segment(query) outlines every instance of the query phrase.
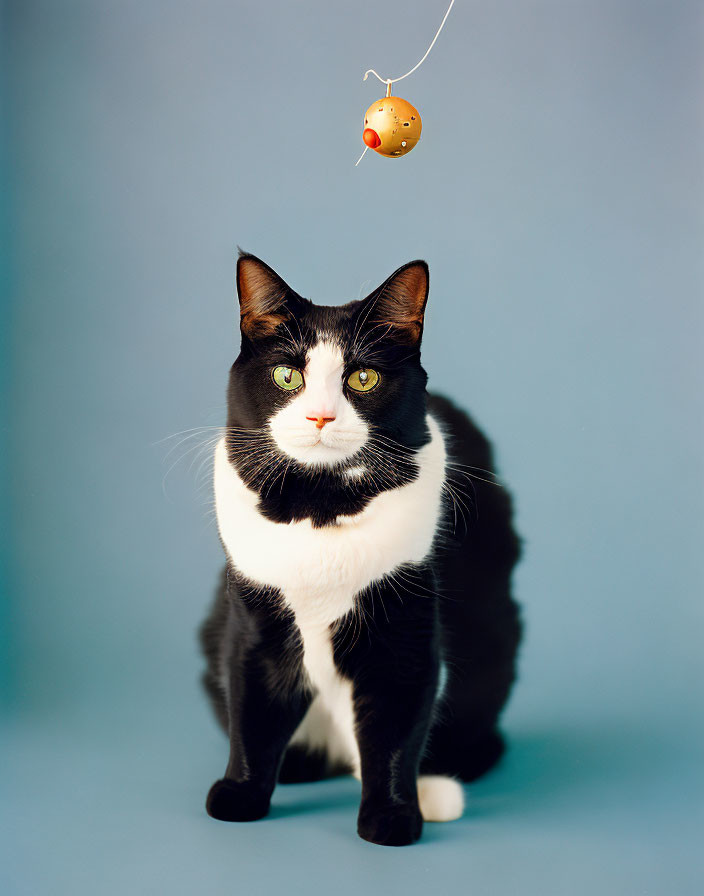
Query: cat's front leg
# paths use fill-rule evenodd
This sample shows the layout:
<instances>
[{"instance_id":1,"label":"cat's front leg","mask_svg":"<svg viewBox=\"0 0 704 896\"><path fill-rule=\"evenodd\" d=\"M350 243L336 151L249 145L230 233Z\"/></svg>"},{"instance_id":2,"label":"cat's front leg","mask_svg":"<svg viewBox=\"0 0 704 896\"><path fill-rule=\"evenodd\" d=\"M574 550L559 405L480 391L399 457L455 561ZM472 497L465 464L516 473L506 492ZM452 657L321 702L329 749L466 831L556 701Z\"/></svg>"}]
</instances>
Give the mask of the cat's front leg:
<instances>
[{"instance_id":1,"label":"cat's front leg","mask_svg":"<svg viewBox=\"0 0 704 896\"><path fill-rule=\"evenodd\" d=\"M358 819L358 834L364 839L378 844L400 846L415 842L421 835L423 822L418 800L417 777L421 754L429 728L436 677L429 661L424 671L414 670L414 681L392 676L386 679L385 687L366 694L356 692L357 727L362 779L362 797Z\"/></svg>"},{"instance_id":2,"label":"cat's front leg","mask_svg":"<svg viewBox=\"0 0 704 896\"><path fill-rule=\"evenodd\" d=\"M229 721L230 755L224 777L213 784L207 796L206 809L213 818L226 821L251 821L264 817L268 812L283 752L293 732L303 717L311 699L302 679L300 642L293 621L279 613L268 614L259 606L252 610L238 595L232 598L230 626L232 632L226 690Z\"/></svg>"},{"instance_id":3,"label":"cat's front leg","mask_svg":"<svg viewBox=\"0 0 704 896\"><path fill-rule=\"evenodd\" d=\"M356 661L358 665L354 679L354 698L357 739L361 762L362 796L358 819L358 834L364 839L378 844L398 846L411 844L420 838L423 821L418 800L417 779L419 763L430 725L439 668L436 619L434 601L427 596L401 603L392 590L387 594L383 587L375 590L372 622L367 640L363 634L357 641Z\"/></svg>"}]
</instances>

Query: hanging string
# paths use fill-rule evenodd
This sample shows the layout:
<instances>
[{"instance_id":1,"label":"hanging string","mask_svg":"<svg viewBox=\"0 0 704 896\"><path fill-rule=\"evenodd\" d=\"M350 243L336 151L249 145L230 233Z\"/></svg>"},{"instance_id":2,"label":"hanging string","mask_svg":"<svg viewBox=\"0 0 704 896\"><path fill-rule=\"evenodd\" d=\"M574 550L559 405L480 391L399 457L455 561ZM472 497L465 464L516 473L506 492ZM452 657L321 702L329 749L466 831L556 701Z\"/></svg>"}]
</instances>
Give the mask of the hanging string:
<instances>
[{"instance_id":1,"label":"hanging string","mask_svg":"<svg viewBox=\"0 0 704 896\"><path fill-rule=\"evenodd\" d=\"M365 146L365 148L362 153L361 155L355 164L355 167L357 167L366 153L369 147Z\"/></svg>"},{"instance_id":2,"label":"hanging string","mask_svg":"<svg viewBox=\"0 0 704 896\"><path fill-rule=\"evenodd\" d=\"M377 78L388 86L406 78L417 70L427 57L432 49L437 39L443 28L451 10L454 4L455 0L451 0L450 4L440 25L436 34L426 52L419 62L407 73L397 78L391 79L382 78L375 70L371 69L367 70L364 75L363 80L366 81L369 74L373 74Z\"/></svg>"},{"instance_id":3,"label":"hanging string","mask_svg":"<svg viewBox=\"0 0 704 896\"><path fill-rule=\"evenodd\" d=\"M426 52L419 62L407 73L395 79L383 78L373 69L366 70L362 81L366 81L369 75L372 74L383 83L387 85L387 96L391 96L391 85L406 78L417 70L427 58L443 28L455 1L451 0L450 4L434 37ZM360 163L369 148L366 146L355 165L356 168Z\"/></svg>"}]
</instances>

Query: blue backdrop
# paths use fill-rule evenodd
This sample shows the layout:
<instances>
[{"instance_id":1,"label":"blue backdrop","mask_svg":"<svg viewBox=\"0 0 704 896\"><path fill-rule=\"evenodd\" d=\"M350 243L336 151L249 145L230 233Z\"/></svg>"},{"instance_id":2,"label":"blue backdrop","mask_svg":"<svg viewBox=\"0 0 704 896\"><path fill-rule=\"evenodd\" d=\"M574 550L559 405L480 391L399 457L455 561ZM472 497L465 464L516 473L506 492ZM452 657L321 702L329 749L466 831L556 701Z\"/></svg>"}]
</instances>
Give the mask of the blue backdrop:
<instances>
[{"instance_id":1,"label":"blue backdrop","mask_svg":"<svg viewBox=\"0 0 704 896\"><path fill-rule=\"evenodd\" d=\"M423 114L423 139L410 156L393 162L368 153L356 169L363 111L384 89L360 76L370 65L391 78L408 70L423 54L446 8L443 0L333 3L26 0L7 3L2 17L6 183L1 355L3 566L8 600L3 607L4 781L4 893L190 893L208 887L256 892L324 892L447 892L461 886L476 894L701 892L703 625L702 243L703 238L702 3L629 0L502 0L458 3L425 66L397 87ZM202 810L207 787L224 770L226 746L199 691L195 627L207 608L222 559L208 484L208 438L223 420L226 374L237 349L234 267L237 244L265 258L302 294L331 305L363 295L402 262L421 256L431 264L431 290L423 354L431 385L465 404L495 440L502 476L512 487L526 550L515 584L527 624L520 679L504 721L513 746L501 769L467 791L468 813L457 824L428 826L420 846L388 851L355 838L358 785L349 780L276 791L272 819L244 827L215 823Z\"/></svg>"}]
</instances>

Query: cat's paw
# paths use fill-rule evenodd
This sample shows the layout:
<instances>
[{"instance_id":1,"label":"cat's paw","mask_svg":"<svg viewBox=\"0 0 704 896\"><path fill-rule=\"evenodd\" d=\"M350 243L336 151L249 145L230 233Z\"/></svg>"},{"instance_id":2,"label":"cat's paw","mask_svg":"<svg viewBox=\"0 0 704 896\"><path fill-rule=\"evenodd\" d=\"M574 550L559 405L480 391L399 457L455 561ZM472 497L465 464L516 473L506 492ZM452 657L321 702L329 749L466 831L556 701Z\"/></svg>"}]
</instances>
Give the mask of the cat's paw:
<instances>
[{"instance_id":1,"label":"cat's paw","mask_svg":"<svg viewBox=\"0 0 704 896\"><path fill-rule=\"evenodd\" d=\"M390 846L400 846L409 845L417 841L421 836L423 821L419 808L415 806L402 806L398 807L386 807L373 810L361 810L358 821L358 833L361 838L373 843Z\"/></svg>"},{"instance_id":2,"label":"cat's paw","mask_svg":"<svg viewBox=\"0 0 704 896\"><path fill-rule=\"evenodd\" d=\"M217 781L212 785L206 800L206 810L210 816L219 820L237 822L254 821L267 815L270 803L270 795L261 791L249 782L240 783L226 778Z\"/></svg>"}]
</instances>

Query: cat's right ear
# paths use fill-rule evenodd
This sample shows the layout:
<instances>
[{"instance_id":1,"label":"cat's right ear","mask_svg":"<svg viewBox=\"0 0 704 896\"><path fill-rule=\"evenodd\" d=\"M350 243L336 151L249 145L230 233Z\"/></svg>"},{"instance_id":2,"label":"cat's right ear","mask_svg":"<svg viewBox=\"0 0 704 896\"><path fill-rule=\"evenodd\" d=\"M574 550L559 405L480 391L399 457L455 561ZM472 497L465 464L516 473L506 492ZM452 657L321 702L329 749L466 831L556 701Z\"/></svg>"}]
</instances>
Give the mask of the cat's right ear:
<instances>
[{"instance_id":1,"label":"cat's right ear","mask_svg":"<svg viewBox=\"0 0 704 896\"><path fill-rule=\"evenodd\" d=\"M242 334L252 340L272 335L280 324L291 316L286 304L286 300L291 291L287 284L267 265L255 256L241 252L237 265L237 289L240 307L240 325Z\"/></svg>"}]
</instances>

